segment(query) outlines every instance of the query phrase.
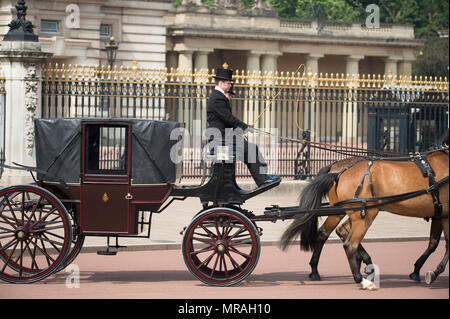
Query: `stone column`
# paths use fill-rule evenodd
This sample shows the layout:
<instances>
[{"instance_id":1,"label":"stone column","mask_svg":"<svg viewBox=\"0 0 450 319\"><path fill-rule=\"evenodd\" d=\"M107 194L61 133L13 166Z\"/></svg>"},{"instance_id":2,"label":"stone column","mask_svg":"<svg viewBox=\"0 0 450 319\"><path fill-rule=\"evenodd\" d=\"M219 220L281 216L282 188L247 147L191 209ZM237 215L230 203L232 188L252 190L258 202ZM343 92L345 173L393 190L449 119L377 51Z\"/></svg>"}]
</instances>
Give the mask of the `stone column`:
<instances>
[{"instance_id":1,"label":"stone column","mask_svg":"<svg viewBox=\"0 0 450 319\"><path fill-rule=\"evenodd\" d=\"M34 130L34 119L41 116L41 64L53 54L41 52L41 47L39 42L29 41L2 41L0 51L0 59L4 77L5 77L6 103L5 146L5 164L10 166L14 162L35 167ZM3 186L10 185L28 183L32 180L29 172L15 170L5 169L0 182Z\"/></svg>"},{"instance_id":2,"label":"stone column","mask_svg":"<svg viewBox=\"0 0 450 319\"><path fill-rule=\"evenodd\" d=\"M188 75L186 76L180 76L180 83L188 83L192 82L192 77L187 73L193 72L193 49L187 49L183 44L181 48L175 47L175 51L178 52L178 68L181 75ZM188 117L191 112L185 107L187 100L181 90L179 99L177 117L177 121L185 124L185 128L190 131L191 127L192 119Z\"/></svg>"},{"instance_id":3,"label":"stone column","mask_svg":"<svg viewBox=\"0 0 450 319\"><path fill-rule=\"evenodd\" d=\"M250 77L247 84L255 86L254 90L249 91L251 95L246 99L244 107L244 116L243 121L252 125L259 113L259 102L260 94L255 90L259 90L256 85L260 84L256 77L259 73L261 71L260 66L260 58L263 53L262 51L250 51L247 55L247 69L250 73Z\"/></svg>"},{"instance_id":4,"label":"stone column","mask_svg":"<svg viewBox=\"0 0 450 319\"><path fill-rule=\"evenodd\" d=\"M402 59L401 57L391 56L384 59L385 63L385 75L388 75L390 70L392 71L392 75L395 76L398 74L397 66L397 62L401 60Z\"/></svg>"},{"instance_id":5,"label":"stone column","mask_svg":"<svg viewBox=\"0 0 450 319\"><path fill-rule=\"evenodd\" d=\"M262 57L261 69L263 73L266 72L269 74L271 71L274 76L277 69L277 58L282 54L279 52L266 52Z\"/></svg>"},{"instance_id":6,"label":"stone column","mask_svg":"<svg viewBox=\"0 0 450 319\"><path fill-rule=\"evenodd\" d=\"M306 66L308 81L308 88L311 98L310 103L306 105L304 123L303 129L310 130L311 134L311 140L314 140L317 135L316 128L316 123L319 123L320 120L319 113L315 111L316 107L315 100L315 88L317 85L316 81L316 77L319 71L319 64L318 60L324 57L324 54L316 53L312 53L306 56Z\"/></svg>"},{"instance_id":7,"label":"stone column","mask_svg":"<svg viewBox=\"0 0 450 319\"><path fill-rule=\"evenodd\" d=\"M262 73L267 75L267 77L264 81L264 85L270 85L274 84L274 77L277 70L277 60L278 56L282 56L280 52L266 52L262 57L261 65L261 69ZM267 107L267 109L263 115L264 119L264 125L267 130L275 127L276 115L273 98L278 91L271 89L272 94L269 99L265 100L263 105L263 109ZM267 92L266 96L269 96L269 92Z\"/></svg>"},{"instance_id":8,"label":"stone column","mask_svg":"<svg viewBox=\"0 0 450 319\"><path fill-rule=\"evenodd\" d=\"M195 51L194 60L194 68L198 70L196 71L202 71L200 70L206 71L207 68L208 70L208 54L214 51L212 50L214 49L197 49L199 50Z\"/></svg>"},{"instance_id":9,"label":"stone column","mask_svg":"<svg viewBox=\"0 0 450 319\"><path fill-rule=\"evenodd\" d=\"M412 63L414 62L415 58L413 57L406 57L399 61L398 66L398 75L404 76L411 76L412 72Z\"/></svg>"},{"instance_id":10,"label":"stone column","mask_svg":"<svg viewBox=\"0 0 450 319\"><path fill-rule=\"evenodd\" d=\"M343 143L350 143L356 139L357 135L357 109L358 105L355 101L351 100L354 99L356 93L355 88L356 81L349 81L348 84L348 92L349 100L344 103L342 113L342 139ZM365 57L361 55L349 55L346 59L346 74L352 79L356 79L359 73L359 61Z\"/></svg>"},{"instance_id":11,"label":"stone column","mask_svg":"<svg viewBox=\"0 0 450 319\"><path fill-rule=\"evenodd\" d=\"M197 99L198 103L196 106L196 112L199 116L193 120L201 120L201 125L198 125L193 129L197 131L193 133L201 136L201 132L207 127L206 113L208 96L204 93L207 91L203 89L207 81L208 59L208 54L214 50L212 49L198 49L194 55L194 67L197 71L197 75L195 80L202 89L199 94Z\"/></svg>"},{"instance_id":12,"label":"stone column","mask_svg":"<svg viewBox=\"0 0 450 319\"><path fill-rule=\"evenodd\" d=\"M312 53L306 56L306 69L307 71L310 67L311 69L312 74L318 73L319 68L318 65L318 61L319 59L324 57L324 54L316 53Z\"/></svg>"},{"instance_id":13,"label":"stone column","mask_svg":"<svg viewBox=\"0 0 450 319\"><path fill-rule=\"evenodd\" d=\"M346 74L349 74L350 76L354 74L359 74L359 61L365 58L361 55L350 55L346 57Z\"/></svg>"},{"instance_id":14,"label":"stone column","mask_svg":"<svg viewBox=\"0 0 450 319\"><path fill-rule=\"evenodd\" d=\"M259 71L260 69L260 57L262 53L263 52L257 51L250 51L247 55L247 70L251 72L254 71Z\"/></svg>"},{"instance_id":15,"label":"stone column","mask_svg":"<svg viewBox=\"0 0 450 319\"><path fill-rule=\"evenodd\" d=\"M182 50L177 52L179 53L178 57L178 67L182 73L183 71L188 72L190 69L192 73L193 67L192 59L193 55L193 51L191 50Z\"/></svg>"}]
</instances>

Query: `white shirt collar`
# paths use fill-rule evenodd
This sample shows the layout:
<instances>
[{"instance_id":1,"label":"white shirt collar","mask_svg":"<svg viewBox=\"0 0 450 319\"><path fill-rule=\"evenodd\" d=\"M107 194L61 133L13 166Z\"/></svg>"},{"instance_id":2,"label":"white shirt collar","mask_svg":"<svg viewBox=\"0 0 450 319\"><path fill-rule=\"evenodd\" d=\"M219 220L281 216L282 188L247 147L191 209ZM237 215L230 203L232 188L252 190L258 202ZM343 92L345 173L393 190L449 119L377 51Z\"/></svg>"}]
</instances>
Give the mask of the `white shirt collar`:
<instances>
[{"instance_id":1,"label":"white shirt collar","mask_svg":"<svg viewBox=\"0 0 450 319\"><path fill-rule=\"evenodd\" d=\"M222 89L217 86L216 85L215 90L217 90L223 94L224 96L225 94L225 93Z\"/></svg>"}]
</instances>

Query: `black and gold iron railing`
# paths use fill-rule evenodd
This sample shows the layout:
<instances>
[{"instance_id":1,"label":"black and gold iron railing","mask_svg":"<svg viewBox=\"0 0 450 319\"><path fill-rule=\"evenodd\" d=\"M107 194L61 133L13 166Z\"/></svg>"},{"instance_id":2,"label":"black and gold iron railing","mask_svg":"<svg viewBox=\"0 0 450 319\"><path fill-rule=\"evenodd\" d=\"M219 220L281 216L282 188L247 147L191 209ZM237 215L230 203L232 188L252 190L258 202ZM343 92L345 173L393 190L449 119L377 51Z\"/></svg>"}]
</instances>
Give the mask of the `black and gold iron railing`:
<instances>
[{"instance_id":1,"label":"black and gold iron railing","mask_svg":"<svg viewBox=\"0 0 450 319\"><path fill-rule=\"evenodd\" d=\"M370 148L402 152L421 151L435 143L448 127L448 78L438 78L386 75L375 75L313 74L310 69L305 72L277 72L273 73L235 70L233 76L235 94L232 101L233 114L262 131L275 131L280 136L291 138L291 140L278 139L275 144L270 135L248 137L254 141L265 142L262 151L269 163L274 164L278 173L286 177L303 178L312 176L323 166L342 157L322 150L305 149L301 143L296 141L306 137L314 141L345 147ZM206 126L206 107L208 98L214 88L214 70L151 69L140 67L136 63L131 67L110 67L59 65L44 65L42 71L42 117L129 117L182 121L192 138ZM202 163L201 149L185 149L185 177L202 176ZM238 167L238 176L249 176L244 167Z\"/></svg>"}]
</instances>

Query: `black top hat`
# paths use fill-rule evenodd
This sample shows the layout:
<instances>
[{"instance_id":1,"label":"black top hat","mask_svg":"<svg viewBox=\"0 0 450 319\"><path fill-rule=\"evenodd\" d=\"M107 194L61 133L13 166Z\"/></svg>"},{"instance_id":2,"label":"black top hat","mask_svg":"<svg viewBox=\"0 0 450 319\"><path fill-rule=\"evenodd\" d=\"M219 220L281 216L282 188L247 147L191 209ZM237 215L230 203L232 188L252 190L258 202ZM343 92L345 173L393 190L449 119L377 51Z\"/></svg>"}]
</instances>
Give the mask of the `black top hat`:
<instances>
[{"instance_id":1,"label":"black top hat","mask_svg":"<svg viewBox=\"0 0 450 319\"><path fill-rule=\"evenodd\" d=\"M223 65L223 68L217 68L216 75L213 77L220 80L225 80L232 81L233 70L228 69L228 66L225 62Z\"/></svg>"}]
</instances>

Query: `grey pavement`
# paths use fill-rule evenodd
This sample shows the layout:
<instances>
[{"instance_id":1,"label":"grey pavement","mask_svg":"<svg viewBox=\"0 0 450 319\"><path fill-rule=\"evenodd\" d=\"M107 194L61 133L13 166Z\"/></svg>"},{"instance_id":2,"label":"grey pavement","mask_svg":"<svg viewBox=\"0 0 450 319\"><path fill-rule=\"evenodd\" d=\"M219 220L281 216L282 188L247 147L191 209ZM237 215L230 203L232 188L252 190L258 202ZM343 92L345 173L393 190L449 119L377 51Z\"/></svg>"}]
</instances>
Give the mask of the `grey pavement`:
<instances>
[{"instance_id":1,"label":"grey pavement","mask_svg":"<svg viewBox=\"0 0 450 319\"><path fill-rule=\"evenodd\" d=\"M181 231L203 207L198 198L188 198L184 201L175 201L165 210L160 214L153 214L150 238L119 238L119 244L127 246L126 250L146 250L179 249L182 241ZM431 223L419 218L405 217L382 211L378 215L365 237L364 241L392 241L419 240L428 239ZM306 182L300 181L283 181L279 186L246 201L242 208L252 211L256 215L262 215L265 208L274 204L281 206L296 206L299 201L299 195ZM263 228L263 234L260 238L262 245L276 245L281 235L291 221L287 220L283 221L279 220L275 223L269 222L257 222L258 227ZM107 240L103 237L86 237L83 252L90 252L105 248ZM253 182L237 181L242 189L249 189L256 186ZM329 240L333 242L340 241L334 231ZM322 216L319 221L319 225L327 218ZM116 242L112 238L111 245ZM193 181L194 185L200 183ZM144 234L148 233L144 228Z\"/></svg>"}]
</instances>

